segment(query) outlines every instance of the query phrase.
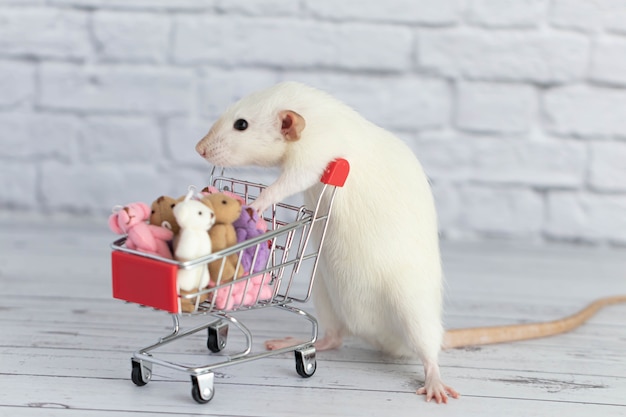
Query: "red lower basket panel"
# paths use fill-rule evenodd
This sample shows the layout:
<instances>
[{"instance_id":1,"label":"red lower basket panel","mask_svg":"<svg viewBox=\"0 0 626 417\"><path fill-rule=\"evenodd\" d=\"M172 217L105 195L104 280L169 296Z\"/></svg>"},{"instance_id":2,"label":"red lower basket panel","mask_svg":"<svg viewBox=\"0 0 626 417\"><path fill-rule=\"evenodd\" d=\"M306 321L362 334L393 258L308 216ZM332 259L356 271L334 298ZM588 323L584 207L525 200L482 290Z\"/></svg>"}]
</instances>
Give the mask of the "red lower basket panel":
<instances>
[{"instance_id":1,"label":"red lower basket panel","mask_svg":"<svg viewBox=\"0 0 626 417\"><path fill-rule=\"evenodd\" d=\"M177 266L132 254L119 251L112 251L112 275L113 297L119 299L174 313L179 313L179 306L177 290Z\"/></svg>"}]
</instances>

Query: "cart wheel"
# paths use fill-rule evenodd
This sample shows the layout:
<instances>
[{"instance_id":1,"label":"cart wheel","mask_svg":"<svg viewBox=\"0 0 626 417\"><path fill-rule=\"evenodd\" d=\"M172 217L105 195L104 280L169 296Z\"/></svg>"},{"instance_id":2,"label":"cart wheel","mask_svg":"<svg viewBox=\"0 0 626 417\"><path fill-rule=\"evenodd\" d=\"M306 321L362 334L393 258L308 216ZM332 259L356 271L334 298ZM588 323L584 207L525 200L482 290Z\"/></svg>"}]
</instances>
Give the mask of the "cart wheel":
<instances>
[{"instance_id":1,"label":"cart wheel","mask_svg":"<svg viewBox=\"0 0 626 417\"><path fill-rule=\"evenodd\" d=\"M228 332L228 323L223 322L219 321L216 325L212 325L208 327L208 333L207 346L210 351L214 353L218 353L224 349L226 345Z\"/></svg>"},{"instance_id":2,"label":"cart wheel","mask_svg":"<svg viewBox=\"0 0 626 417\"><path fill-rule=\"evenodd\" d=\"M191 393L194 400L199 403L202 404L208 403L214 397L215 391L213 383L213 379L214 375L211 371L210 373L197 376L193 375L191 376L192 384L192 388Z\"/></svg>"},{"instance_id":3,"label":"cart wheel","mask_svg":"<svg viewBox=\"0 0 626 417\"><path fill-rule=\"evenodd\" d=\"M144 364L141 362L131 358L132 368L131 375L131 379L134 384L138 386L144 386L150 381L151 377L151 364Z\"/></svg>"},{"instance_id":4,"label":"cart wheel","mask_svg":"<svg viewBox=\"0 0 626 417\"><path fill-rule=\"evenodd\" d=\"M304 378L310 377L315 373L316 369L316 355L314 346L310 345L310 346L294 351L295 355L296 365L296 370L299 375Z\"/></svg>"}]
</instances>

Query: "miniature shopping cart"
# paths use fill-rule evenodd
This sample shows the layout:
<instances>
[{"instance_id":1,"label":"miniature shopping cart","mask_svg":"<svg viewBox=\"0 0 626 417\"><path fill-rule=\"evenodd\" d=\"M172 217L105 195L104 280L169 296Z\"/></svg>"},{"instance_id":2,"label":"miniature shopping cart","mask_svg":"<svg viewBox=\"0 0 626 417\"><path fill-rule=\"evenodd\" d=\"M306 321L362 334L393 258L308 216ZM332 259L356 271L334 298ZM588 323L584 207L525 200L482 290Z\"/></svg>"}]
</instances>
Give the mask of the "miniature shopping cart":
<instances>
[{"instance_id":1,"label":"miniature shopping cart","mask_svg":"<svg viewBox=\"0 0 626 417\"><path fill-rule=\"evenodd\" d=\"M126 237L112 243L112 268L113 296L118 299L169 312L173 322L172 332L156 342L133 353L131 379L138 386L146 385L150 381L154 364L185 372L192 377L192 398L199 403L208 403L214 396L214 370L222 367L291 351L295 352L296 372L303 377L311 377L316 369L315 349L313 343L317 340L318 325L314 316L293 306L291 302L306 302L310 297L320 252L328 225L337 188L343 186L349 171L349 163L343 159L337 159L329 164L321 179L320 193L314 210L281 203L266 211L267 232L231 247L191 261L181 262L129 249L124 245ZM232 313L261 309L272 306L296 318L308 321L311 329L310 338L305 342L281 349L254 353L252 332ZM157 358L153 350L206 329L208 333L207 346L211 353L210 364L192 367ZM214 168L210 183L214 188L238 196L248 205L266 186L223 176L225 171L218 172ZM190 293L178 291L177 272L181 269L206 268L211 262L220 265L218 277L211 276L211 286ZM228 331L231 324L245 336L245 347L240 351L226 355L222 351L226 346ZM208 316L207 321L184 330L180 326L186 316ZM234 259L236 267L235 279L228 282L222 275L225 265ZM252 257L251 271L239 274L245 252ZM260 266L255 266L262 251L268 259ZM184 311L184 305L191 306Z\"/></svg>"}]
</instances>

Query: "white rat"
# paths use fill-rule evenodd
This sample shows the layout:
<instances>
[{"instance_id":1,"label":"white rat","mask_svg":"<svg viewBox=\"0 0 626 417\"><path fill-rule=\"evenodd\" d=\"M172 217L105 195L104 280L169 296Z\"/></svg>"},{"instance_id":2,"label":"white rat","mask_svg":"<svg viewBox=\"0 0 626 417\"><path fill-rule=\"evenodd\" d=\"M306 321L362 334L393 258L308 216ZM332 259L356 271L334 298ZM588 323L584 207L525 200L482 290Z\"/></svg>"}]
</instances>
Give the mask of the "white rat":
<instances>
[{"instance_id":1,"label":"white rat","mask_svg":"<svg viewBox=\"0 0 626 417\"><path fill-rule=\"evenodd\" d=\"M212 209L200 201L190 199L190 194L185 200L177 204L173 209L173 213L180 228L180 231L175 242L174 255L175 259L182 262L193 260L208 255L212 252L212 246L208 231L215 222L215 215ZM210 279L207 266L203 264L197 267L189 269L179 269L177 275L177 282L180 290L187 292L196 291L207 286Z\"/></svg>"},{"instance_id":2,"label":"white rat","mask_svg":"<svg viewBox=\"0 0 626 417\"><path fill-rule=\"evenodd\" d=\"M305 191L305 202L310 207L314 206L319 194L319 180L328 163L338 157L347 159L351 167L346 184L337 194L314 286L314 300L317 314L326 335L314 345L320 350L340 347L343 336L352 335L362 338L383 351L394 356L419 357L424 365L425 384L416 392L438 402L447 402L448 396L456 398L460 395L441 381L438 357L442 344L448 347L504 341L501 334L505 328L465 329L444 334L442 323L442 276L436 214L430 186L420 164L410 148L392 134L366 120L352 109L326 93L296 82L286 82L247 96L229 108L196 146L198 153L212 164L223 167L252 165L281 167L281 173L276 181L265 189L251 206L261 211L295 193ZM566 330L582 322L570 319L569 328L555 327L553 323L531 329L522 328L515 339L535 337ZM266 345L269 349L292 345L294 340L269 341ZM506 327L520 330L519 326Z\"/></svg>"}]
</instances>

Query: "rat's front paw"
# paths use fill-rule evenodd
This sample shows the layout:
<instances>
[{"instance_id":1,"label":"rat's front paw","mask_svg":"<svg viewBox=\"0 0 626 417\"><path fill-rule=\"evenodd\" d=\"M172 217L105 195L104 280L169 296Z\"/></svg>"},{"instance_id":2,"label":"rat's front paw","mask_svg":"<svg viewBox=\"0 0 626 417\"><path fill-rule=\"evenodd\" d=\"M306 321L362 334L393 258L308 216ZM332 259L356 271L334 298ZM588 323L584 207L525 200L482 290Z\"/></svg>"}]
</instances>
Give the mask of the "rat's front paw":
<instances>
[{"instance_id":1,"label":"rat's front paw","mask_svg":"<svg viewBox=\"0 0 626 417\"><path fill-rule=\"evenodd\" d=\"M250 205L250 207L258 213L261 214L269 207L269 204L267 204L263 201L261 197L260 196L257 200L253 201Z\"/></svg>"}]
</instances>

